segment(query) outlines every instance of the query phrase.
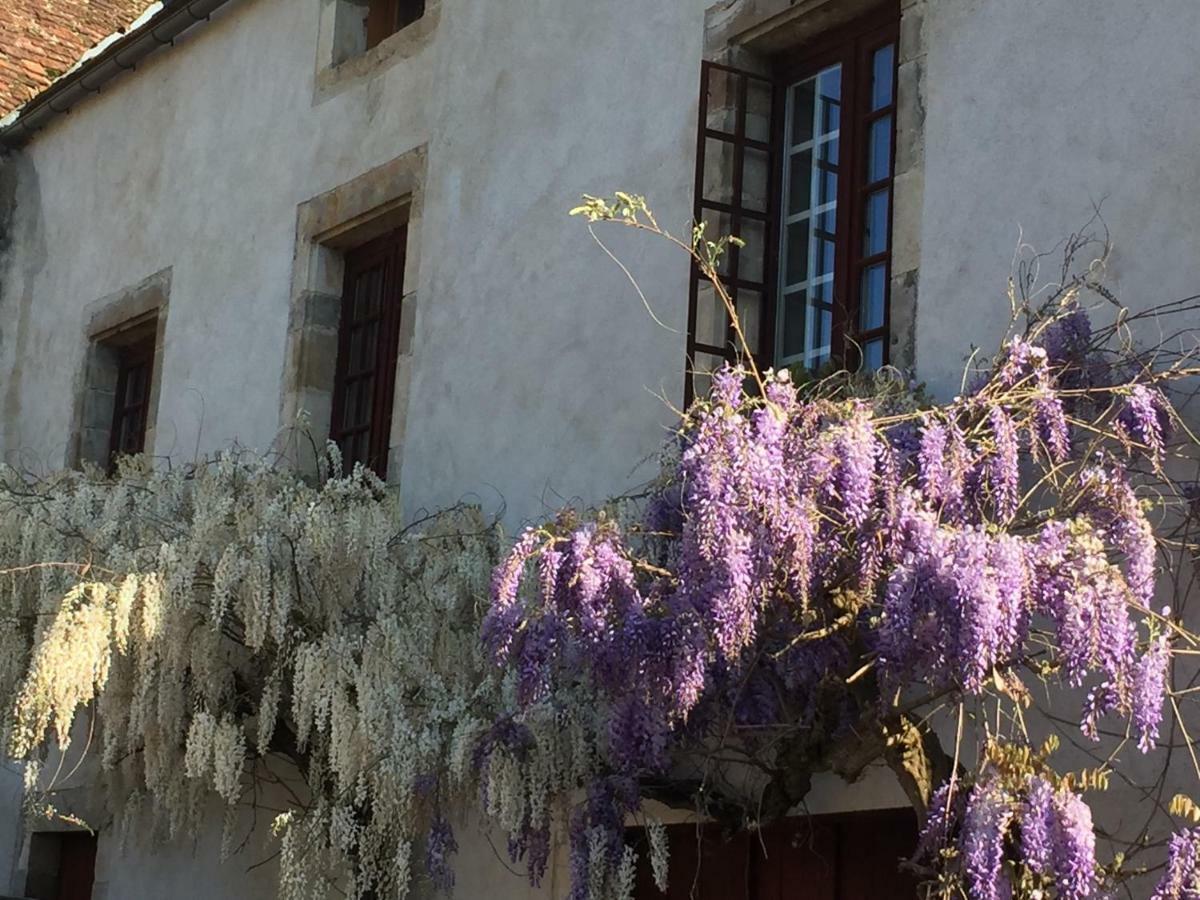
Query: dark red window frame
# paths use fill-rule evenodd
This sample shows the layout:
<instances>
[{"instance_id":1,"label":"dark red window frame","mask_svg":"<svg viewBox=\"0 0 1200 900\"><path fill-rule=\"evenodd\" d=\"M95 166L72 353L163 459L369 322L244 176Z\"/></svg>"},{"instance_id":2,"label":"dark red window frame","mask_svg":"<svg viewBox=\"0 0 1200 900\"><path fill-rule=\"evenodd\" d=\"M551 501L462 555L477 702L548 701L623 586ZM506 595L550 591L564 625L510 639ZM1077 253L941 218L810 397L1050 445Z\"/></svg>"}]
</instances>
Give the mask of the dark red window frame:
<instances>
[{"instance_id":1,"label":"dark red window frame","mask_svg":"<svg viewBox=\"0 0 1200 900\"><path fill-rule=\"evenodd\" d=\"M853 370L862 362L859 348L876 338L882 342L881 363L890 363L890 294L898 81L899 7L891 0L871 12L774 58L770 72L755 72L704 61L701 74L694 217L698 223L719 212L730 216L730 232L738 236L747 220L767 221L763 283L750 285L740 277L742 251L731 247L722 277L733 296L745 288L764 292L756 361L762 368L775 364L779 268L782 233L782 179L784 128L788 87L831 65L841 63L842 99L834 272L834 308L831 348L835 361ZM727 344L719 347L696 340L699 286L705 279L694 264L690 280L685 405L695 397L694 378L698 354L734 359L738 352L730 325ZM708 144L715 138L732 144L731 203L722 203L704 194ZM743 159L747 149L769 153L768 206L765 216L744 205ZM874 263L884 265L883 324L868 330L858 328L862 272ZM749 85L767 82L772 85L771 134L769 143L749 139L746 134ZM872 121L891 115L888 176L867 184L867 139ZM882 253L864 255L865 200L876 191L887 191L887 232ZM734 132L715 132L708 123L715 78L736 80L738 96L725 105L733 110ZM870 109L874 52L892 44L892 102L875 110Z\"/></svg>"},{"instance_id":2,"label":"dark red window frame","mask_svg":"<svg viewBox=\"0 0 1200 900\"><path fill-rule=\"evenodd\" d=\"M369 0L366 22L366 48L370 49L392 34L421 18L425 12L426 0Z\"/></svg>"},{"instance_id":3,"label":"dark red window frame","mask_svg":"<svg viewBox=\"0 0 1200 900\"><path fill-rule=\"evenodd\" d=\"M766 243L760 248L729 246L717 274L736 304L740 292L760 297L759 323L760 335L758 353L773 340L774 290L776 254L769 250L777 239L773 220L777 217L778 191L778 148L773 136L774 122L767 140L758 140L747 134L751 84L774 94L774 81L761 75L704 60L702 64L693 219L698 223L729 217L729 234L741 236L748 222L759 223ZM694 393L694 372L700 371L702 356L736 358L741 351L731 321L726 322L723 344L706 343L697 338L701 285L709 281L694 264L690 276L685 404L690 403ZM710 148L723 148L729 155L732 182L726 186L730 200L726 201L707 195L705 181ZM765 154L768 179L764 208L759 209L749 200L744 178L747 156L754 153ZM718 79L722 79L727 93L732 86L732 96L721 97L733 121L733 131L711 127L710 113ZM747 277L749 253L762 253L761 281ZM703 236L710 241L726 236L710 230Z\"/></svg>"},{"instance_id":4,"label":"dark red window frame","mask_svg":"<svg viewBox=\"0 0 1200 900\"><path fill-rule=\"evenodd\" d=\"M148 335L114 348L117 355L117 378L114 399L114 406L109 445L109 464L113 465L119 456L137 454L144 451L149 410L151 398L155 343L152 326Z\"/></svg>"},{"instance_id":5,"label":"dark red window frame","mask_svg":"<svg viewBox=\"0 0 1200 900\"><path fill-rule=\"evenodd\" d=\"M340 447L345 472L350 472L360 462L382 478L386 476L402 306L405 252L407 228L402 226L347 253L331 416L330 438Z\"/></svg>"}]
</instances>

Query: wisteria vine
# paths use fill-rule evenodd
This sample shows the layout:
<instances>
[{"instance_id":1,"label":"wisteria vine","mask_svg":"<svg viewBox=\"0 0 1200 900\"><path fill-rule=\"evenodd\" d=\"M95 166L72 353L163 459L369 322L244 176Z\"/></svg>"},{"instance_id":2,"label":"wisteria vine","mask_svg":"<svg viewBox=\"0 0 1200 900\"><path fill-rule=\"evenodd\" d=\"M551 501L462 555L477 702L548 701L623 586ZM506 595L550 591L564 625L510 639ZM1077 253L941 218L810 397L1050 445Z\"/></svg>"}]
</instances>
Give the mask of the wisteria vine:
<instances>
[{"instance_id":1,"label":"wisteria vine","mask_svg":"<svg viewBox=\"0 0 1200 900\"><path fill-rule=\"evenodd\" d=\"M681 798L709 817L730 814L713 799L733 800L735 826L750 827L775 797L775 815L804 799L783 785L796 767L855 775L872 760L891 762L927 819L922 852L908 865L940 883L943 894L993 900L1021 891L1071 900L1095 896L1122 878L1125 860L1099 861L1091 809L1079 791L1106 785L1117 758L1066 777L1027 753L1023 765L1001 772L994 758L1032 740L1019 722L1035 688L1057 698L1083 692L1075 734L1086 743L1117 734L1144 754L1154 753L1164 727L1175 647L1194 646L1176 611L1155 600L1164 560L1188 566L1190 552L1164 530L1192 514L1185 492L1164 495L1167 467L1196 463L1168 394L1194 367L1149 365L1127 346L1111 351L1119 326L1095 329L1076 289L1063 289L1027 319L989 363L975 368L969 390L947 402L930 403L893 382L884 391L858 391L853 377L798 385L789 371L758 372L748 357L713 374L711 391L685 413L659 482L631 522L605 512L581 519L571 512L525 531L495 573L483 633L487 652L517 680L517 714L551 705L564 685L592 692L602 760L569 827L573 900L594 896L588 885L616 883L624 824L660 783L698 772ZM974 719L979 745L973 770L960 744L914 773L886 749L927 710L982 707L992 702L997 722ZM1195 839L1176 838L1158 898L1196 897ZM640 199L620 194L612 201L590 198L578 212L663 234ZM722 754L761 774L756 795L741 797L715 771ZM691 249L702 268L721 251L696 231ZM916 731L932 732L932 712Z\"/></svg>"}]
</instances>

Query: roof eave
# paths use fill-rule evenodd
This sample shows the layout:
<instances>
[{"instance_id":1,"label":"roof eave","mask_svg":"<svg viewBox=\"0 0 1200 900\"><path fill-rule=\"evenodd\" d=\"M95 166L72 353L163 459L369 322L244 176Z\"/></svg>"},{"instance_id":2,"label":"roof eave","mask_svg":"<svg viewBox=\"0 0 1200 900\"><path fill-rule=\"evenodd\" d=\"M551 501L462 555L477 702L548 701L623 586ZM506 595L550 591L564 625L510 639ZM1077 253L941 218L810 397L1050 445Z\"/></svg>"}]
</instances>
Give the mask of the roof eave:
<instances>
[{"instance_id":1,"label":"roof eave","mask_svg":"<svg viewBox=\"0 0 1200 900\"><path fill-rule=\"evenodd\" d=\"M88 96L99 92L105 84L127 71L134 69L141 60L162 46L172 44L176 38L200 22L207 21L211 14L231 0L162 0L156 12L153 6L125 33L102 42L70 70L24 104L0 120L0 148L18 148L55 118L68 112Z\"/></svg>"}]
</instances>

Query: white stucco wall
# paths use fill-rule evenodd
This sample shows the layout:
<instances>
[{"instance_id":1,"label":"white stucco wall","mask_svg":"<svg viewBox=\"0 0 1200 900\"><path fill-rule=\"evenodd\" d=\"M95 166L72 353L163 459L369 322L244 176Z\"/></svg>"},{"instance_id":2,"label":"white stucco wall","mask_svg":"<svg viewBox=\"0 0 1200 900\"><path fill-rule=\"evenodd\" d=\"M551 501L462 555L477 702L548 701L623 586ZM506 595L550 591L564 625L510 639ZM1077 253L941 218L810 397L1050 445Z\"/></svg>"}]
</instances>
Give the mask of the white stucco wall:
<instances>
[{"instance_id":1,"label":"white stucco wall","mask_svg":"<svg viewBox=\"0 0 1200 900\"><path fill-rule=\"evenodd\" d=\"M1130 308L1139 309L1198 292L1200 269L1195 253L1200 237L1200 206L1194 201L1200 177L1200 122L1193 113L1200 105L1200 66L1186 36L1200 28L1200 5L1186 0L1147 3L1106 0L1084 6L1064 0L931 0L926 17L926 91L924 204L920 214L921 258L917 351L919 374L942 393L957 391L964 353L971 342L990 349L1007 320L1006 283L1019 240L1047 252L1086 222L1098 202L1114 243L1105 281ZM1053 280L1060 257L1050 256L1043 274Z\"/></svg>"},{"instance_id":2,"label":"white stucco wall","mask_svg":"<svg viewBox=\"0 0 1200 900\"><path fill-rule=\"evenodd\" d=\"M237 441L264 449L277 432L298 205L420 145L428 145L411 389L400 487L410 512L473 495L518 523L576 497L586 502L639 482L651 469L633 467L656 449L670 415L657 393L677 402L681 394L687 268L679 254L630 235L610 234L612 246L638 277L657 315L678 333L655 326L621 274L565 212L580 194L621 187L648 194L664 222L683 229L690 214L697 77L706 0L500 0L443 0L436 36L419 54L314 105L318 0L236 0L215 19L43 132L11 163L20 177L12 243L0 265L0 452L34 470L63 464L87 304L171 266L171 289L155 453L184 459ZM1084 11L1070 0L929 0L925 25L925 173L922 205L896 224L920 230L917 374L943 394L957 389L963 353L972 341L989 347L1008 314L1004 290L1019 236L1047 249L1083 223L1099 199L1116 244L1109 275L1133 306L1185 295L1200 281L1193 255L1200 223L1193 187L1200 179L1200 85L1193 47L1200 11L1194 0L1096 0ZM119 860L104 847L99 870L110 897L266 897L266 875L245 879L243 865L215 866L210 846ZM460 896L523 897L524 883L504 872L481 837L459 838L474 863L460 875ZM12 782L0 775L0 894L11 871ZM837 807L823 784L819 806Z\"/></svg>"}]
</instances>

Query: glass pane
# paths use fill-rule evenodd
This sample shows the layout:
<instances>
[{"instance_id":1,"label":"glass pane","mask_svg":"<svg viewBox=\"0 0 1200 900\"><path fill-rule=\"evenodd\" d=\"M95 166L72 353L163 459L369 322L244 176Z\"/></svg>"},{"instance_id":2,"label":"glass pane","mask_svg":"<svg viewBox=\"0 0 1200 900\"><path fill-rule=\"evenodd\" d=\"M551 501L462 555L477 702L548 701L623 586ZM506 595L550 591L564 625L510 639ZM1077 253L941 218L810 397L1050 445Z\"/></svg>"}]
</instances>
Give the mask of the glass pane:
<instances>
[{"instance_id":1,"label":"glass pane","mask_svg":"<svg viewBox=\"0 0 1200 900\"><path fill-rule=\"evenodd\" d=\"M700 398L707 397L711 386L711 373L719 369L725 362L724 357L701 352L696 352L690 371L692 378L693 392L695 397Z\"/></svg>"},{"instance_id":2,"label":"glass pane","mask_svg":"<svg viewBox=\"0 0 1200 900\"><path fill-rule=\"evenodd\" d=\"M124 406L129 407L135 406L141 402L143 393L143 383L145 371L144 366L136 365L126 370L125 391L123 402Z\"/></svg>"},{"instance_id":3,"label":"glass pane","mask_svg":"<svg viewBox=\"0 0 1200 900\"><path fill-rule=\"evenodd\" d=\"M880 338L875 338L865 343L862 348L862 369L871 371L879 369L883 366L883 340Z\"/></svg>"},{"instance_id":4,"label":"glass pane","mask_svg":"<svg viewBox=\"0 0 1200 900\"><path fill-rule=\"evenodd\" d=\"M815 216L814 223L814 229L819 233L823 233L832 240L836 230L836 204L829 204L820 208L820 210Z\"/></svg>"},{"instance_id":5,"label":"glass pane","mask_svg":"<svg viewBox=\"0 0 1200 900\"><path fill-rule=\"evenodd\" d=\"M893 95L894 53L894 45L890 44L876 51L873 56L872 91L872 111L891 104Z\"/></svg>"},{"instance_id":6,"label":"glass pane","mask_svg":"<svg viewBox=\"0 0 1200 900\"><path fill-rule=\"evenodd\" d=\"M790 92L788 113L791 123L790 132L792 145L800 145L838 129L840 118L840 93L841 71L840 64L827 68L810 78L793 86Z\"/></svg>"},{"instance_id":7,"label":"glass pane","mask_svg":"<svg viewBox=\"0 0 1200 900\"><path fill-rule=\"evenodd\" d=\"M860 329L865 331L883 327L886 295L886 267L882 262L868 267L862 272L860 302Z\"/></svg>"},{"instance_id":8,"label":"glass pane","mask_svg":"<svg viewBox=\"0 0 1200 900\"><path fill-rule=\"evenodd\" d=\"M704 234L704 240L715 242L722 238L731 235L731 218L729 214L705 208L702 212L702 221L705 225ZM730 254L726 252L718 259L717 270L719 275L727 275L729 271Z\"/></svg>"},{"instance_id":9,"label":"glass pane","mask_svg":"<svg viewBox=\"0 0 1200 900\"><path fill-rule=\"evenodd\" d=\"M758 354L761 348L760 343L763 295L759 291L739 290L737 294L736 307L741 328L752 353ZM739 352L742 347L738 346Z\"/></svg>"},{"instance_id":10,"label":"glass pane","mask_svg":"<svg viewBox=\"0 0 1200 900\"><path fill-rule=\"evenodd\" d=\"M710 129L731 134L735 133L737 101L739 94L741 75L717 69L709 69L706 125Z\"/></svg>"},{"instance_id":11,"label":"glass pane","mask_svg":"<svg viewBox=\"0 0 1200 900\"><path fill-rule=\"evenodd\" d=\"M746 132L746 138L767 143L770 139L770 127L772 100L772 86L768 82L752 78L748 82Z\"/></svg>"},{"instance_id":12,"label":"glass pane","mask_svg":"<svg viewBox=\"0 0 1200 900\"><path fill-rule=\"evenodd\" d=\"M884 251L887 247L887 240L889 213L888 192L886 188L869 194L866 200L863 246L863 256L870 256Z\"/></svg>"},{"instance_id":13,"label":"glass pane","mask_svg":"<svg viewBox=\"0 0 1200 900\"><path fill-rule=\"evenodd\" d=\"M835 259L840 152L841 66L832 66L791 87L788 94L786 164L783 171L786 214L780 264L780 299L777 311L777 348L780 364L801 363L815 367L828 357L832 319L832 287Z\"/></svg>"},{"instance_id":14,"label":"glass pane","mask_svg":"<svg viewBox=\"0 0 1200 900\"><path fill-rule=\"evenodd\" d=\"M719 139L707 138L705 142L704 174L702 198L714 202L733 205L733 180L734 144Z\"/></svg>"},{"instance_id":15,"label":"glass pane","mask_svg":"<svg viewBox=\"0 0 1200 900\"><path fill-rule=\"evenodd\" d=\"M374 376L367 376L360 383L360 392L359 423L366 425L372 420L372 407L374 384Z\"/></svg>"},{"instance_id":16,"label":"glass pane","mask_svg":"<svg viewBox=\"0 0 1200 900\"><path fill-rule=\"evenodd\" d=\"M813 155L810 148L791 155L790 160L788 178L788 191L787 214L793 214L805 211L810 207L812 193L811 191L814 173L812 169Z\"/></svg>"},{"instance_id":17,"label":"glass pane","mask_svg":"<svg viewBox=\"0 0 1200 900\"><path fill-rule=\"evenodd\" d=\"M828 275L821 279L815 281L810 291L812 303L821 308L827 310L832 310L833 304L833 275Z\"/></svg>"},{"instance_id":18,"label":"glass pane","mask_svg":"<svg viewBox=\"0 0 1200 900\"><path fill-rule=\"evenodd\" d=\"M887 115L880 118L871 123L868 139L867 184L874 183L891 176L891 116Z\"/></svg>"},{"instance_id":19,"label":"glass pane","mask_svg":"<svg viewBox=\"0 0 1200 900\"><path fill-rule=\"evenodd\" d=\"M803 359L805 352L806 316L808 311L807 292L803 290L784 295L779 309L780 329L780 363L786 363Z\"/></svg>"},{"instance_id":20,"label":"glass pane","mask_svg":"<svg viewBox=\"0 0 1200 900\"><path fill-rule=\"evenodd\" d=\"M727 336L727 312L712 283L701 278L697 287L697 301L695 331L695 340L699 343L717 347L725 346Z\"/></svg>"},{"instance_id":21,"label":"glass pane","mask_svg":"<svg viewBox=\"0 0 1200 900\"><path fill-rule=\"evenodd\" d=\"M374 368L376 361L376 346L377 328L373 326L363 329L363 334L361 348L361 354L358 360L358 370L363 371Z\"/></svg>"},{"instance_id":22,"label":"glass pane","mask_svg":"<svg viewBox=\"0 0 1200 900\"><path fill-rule=\"evenodd\" d=\"M813 139L816 81L814 77L793 86L790 93L788 114L791 120L791 144L796 145L805 144Z\"/></svg>"},{"instance_id":23,"label":"glass pane","mask_svg":"<svg viewBox=\"0 0 1200 900\"><path fill-rule=\"evenodd\" d=\"M764 260L766 240L766 226L764 222L749 220L744 220L739 237L745 242L745 246L738 250L739 258L739 278L747 281L762 282L764 278Z\"/></svg>"},{"instance_id":24,"label":"glass pane","mask_svg":"<svg viewBox=\"0 0 1200 900\"><path fill-rule=\"evenodd\" d=\"M836 164L819 162L814 173L815 191L815 202L818 207L837 202L837 185L838 177Z\"/></svg>"},{"instance_id":25,"label":"glass pane","mask_svg":"<svg viewBox=\"0 0 1200 900\"><path fill-rule=\"evenodd\" d=\"M349 381L343 386L341 417L341 430L347 430L354 427L356 423L355 419L357 411L357 382Z\"/></svg>"},{"instance_id":26,"label":"glass pane","mask_svg":"<svg viewBox=\"0 0 1200 900\"><path fill-rule=\"evenodd\" d=\"M816 345L813 350L809 365L814 368L818 367L828 361L830 354L830 350L832 323L832 310L818 309L816 312L815 321L817 332L814 336Z\"/></svg>"},{"instance_id":27,"label":"glass pane","mask_svg":"<svg viewBox=\"0 0 1200 900\"><path fill-rule=\"evenodd\" d=\"M809 220L801 220L787 226L787 231L785 251L786 260L784 280L784 286L802 285L808 277L809 247Z\"/></svg>"},{"instance_id":28,"label":"glass pane","mask_svg":"<svg viewBox=\"0 0 1200 900\"><path fill-rule=\"evenodd\" d=\"M742 204L745 208L759 212L766 212L769 183L769 160L767 152L747 147L744 151L743 163Z\"/></svg>"},{"instance_id":29,"label":"glass pane","mask_svg":"<svg viewBox=\"0 0 1200 900\"><path fill-rule=\"evenodd\" d=\"M831 133L838 130L840 123L840 109L841 65L835 65L824 70L816 75L817 83L816 118L818 135Z\"/></svg>"}]
</instances>

